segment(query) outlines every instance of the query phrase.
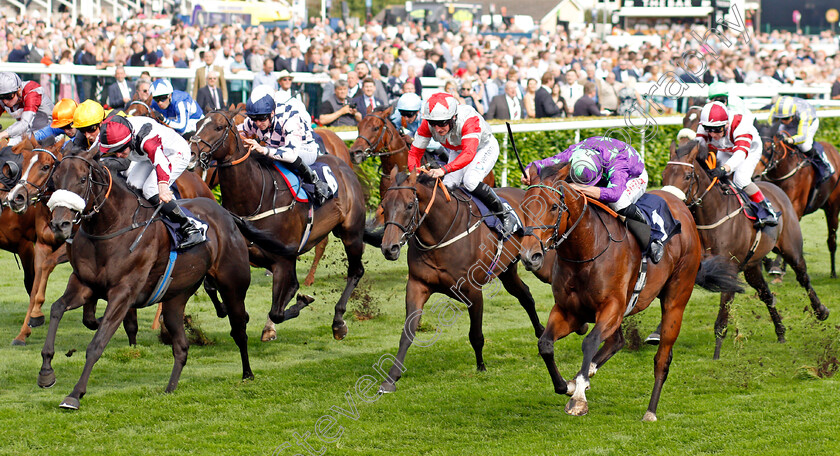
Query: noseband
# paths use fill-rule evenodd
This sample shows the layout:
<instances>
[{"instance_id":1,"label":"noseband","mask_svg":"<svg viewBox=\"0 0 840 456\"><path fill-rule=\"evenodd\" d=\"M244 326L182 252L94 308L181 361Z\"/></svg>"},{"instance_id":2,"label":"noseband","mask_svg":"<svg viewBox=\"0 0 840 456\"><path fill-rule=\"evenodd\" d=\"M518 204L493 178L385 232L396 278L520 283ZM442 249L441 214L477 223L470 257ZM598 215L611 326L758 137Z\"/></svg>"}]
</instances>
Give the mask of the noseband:
<instances>
[{"instance_id":1,"label":"noseband","mask_svg":"<svg viewBox=\"0 0 840 456\"><path fill-rule=\"evenodd\" d=\"M37 148L32 151L38 153L44 152L50 155L53 159L53 163L50 168L48 175L41 186L37 186L30 182L24 179L19 179L18 184L23 186L23 190L26 194L28 204L33 204L42 199L59 161L57 157L50 151L42 148ZM27 186L32 187L36 192L29 198L29 191Z\"/></svg>"},{"instance_id":2,"label":"noseband","mask_svg":"<svg viewBox=\"0 0 840 456\"><path fill-rule=\"evenodd\" d=\"M526 188L526 192L533 188L539 188L548 190L559 195L557 202L558 208L558 215L553 225L536 225L527 227L526 234L536 237L540 244L543 255L548 249L555 249L561 245L572 233L582 220L588 206L588 200L584 197L584 207L579 216L572 226L561 235L558 234L563 214L567 214L567 223L570 218L568 207L565 203L565 195L561 187L560 189L544 184L535 184ZM533 232L534 229L547 230L552 230L551 236L544 243L542 239Z\"/></svg>"},{"instance_id":3,"label":"noseband","mask_svg":"<svg viewBox=\"0 0 840 456\"><path fill-rule=\"evenodd\" d=\"M89 159L83 157L70 155L63 158L62 160L74 159L81 160L86 163L89 167L87 178L88 183L83 195L80 195L86 202L93 192L93 185L103 186L107 186L107 190L101 202L95 203L96 195L94 195L94 203L90 211L86 213L79 212L72 223L77 224L83 220L88 220L100 211L109 197L113 181L110 171L106 166L102 165L97 166L97 163ZM108 182L94 180L94 170L100 167L104 169L108 178Z\"/></svg>"}]
</instances>

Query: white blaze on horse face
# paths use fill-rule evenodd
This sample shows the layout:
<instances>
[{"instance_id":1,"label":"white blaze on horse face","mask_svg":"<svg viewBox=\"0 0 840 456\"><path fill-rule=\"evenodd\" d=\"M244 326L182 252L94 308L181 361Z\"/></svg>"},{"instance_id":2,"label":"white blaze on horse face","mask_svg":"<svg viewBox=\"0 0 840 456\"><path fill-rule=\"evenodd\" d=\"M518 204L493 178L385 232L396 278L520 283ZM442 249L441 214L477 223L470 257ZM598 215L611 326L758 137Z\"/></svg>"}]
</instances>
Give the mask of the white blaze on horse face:
<instances>
[{"instance_id":1,"label":"white blaze on horse face","mask_svg":"<svg viewBox=\"0 0 840 456\"><path fill-rule=\"evenodd\" d=\"M196 137L201 138L201 134L203 130L207 125L211 123L208 119L203 122L201 126L198 130L194 135L194 137Z\"/></svg>"},{"instance_id":2,"label":"white blaze on horse face","mask_svg":"<svg viewBox=\"0 0 840 456\"><path fill-rule=\"evenodd\" d=\"M21 177L19 181L7 195L6 200L7 202L11 202L16 194L23 189L24 185L22 182L27 180L30 172L33 167L38 161L38 156L37 154L31 158L29 163L25 171Z\"/></svg>"}]
</instances>

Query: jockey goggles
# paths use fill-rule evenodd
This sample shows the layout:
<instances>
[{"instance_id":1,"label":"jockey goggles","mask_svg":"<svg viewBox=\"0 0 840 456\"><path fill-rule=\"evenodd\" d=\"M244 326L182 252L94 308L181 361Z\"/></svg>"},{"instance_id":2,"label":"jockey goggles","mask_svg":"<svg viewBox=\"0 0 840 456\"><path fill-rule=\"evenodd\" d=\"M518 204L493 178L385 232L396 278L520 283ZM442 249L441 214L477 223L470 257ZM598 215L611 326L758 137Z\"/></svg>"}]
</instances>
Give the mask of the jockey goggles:
<instances>
[{"instance_id":1,"label":"jockey goggles","mask_svg":"<svg viewBox=\"0 0 840 456\"><path fill-rule=\"evenodd\" d=\"M430 126L435 127L442 127L448 125L451 119L448 119L444 120L429 120L427 121Z\"/></svg>"},{"instance_id":2,"label":"jockey goggles","mask_svg":"<svg viewBox=\"0 0 840 456\"><path fill-rule=\"evenodd\" d=\"M411 111L403 110L399 110L401 116L404 117L411 117L415 116L418 112L419 111Z\"/></svg>"},{"instance_id":3,"label":"jockey goggles","mask_svg":"<svg viewBox=\"0 0 840 456\"><path fill-rule=\"evenodd\" d=\"M704 128L707 132L714 133L720 133L724 131L725 127L725 126L720 125L722 126L704 126Z\"/></svg>"},{"instance_id":4,"label":"jockey goggles","mask_svg":"<svg viewBox=\"0 0 840 456\"><path fill-rule=\"evenodd\" d=\"M270 114L261 114L259 115L249 115L248 118L253 122L258 122L262 121L269 120L270 116Z\"/></svg>"},{"instance_id":5,"label":"jockey goggles","mask_svg":"<svg viewBox=\"0 0 840 456\"><path fill-rule=\"evenodd\" d=\"M11 100L15 96L17 92L9 92L11 93L1 94L0 96L0 100Z\"/></svg>"},{"instance_id":6,"label":"jockey goggles","mask_svg":"<svg viewBox=\"0 0 840 456\"><path fill-rule=\"evenodd\" d=\"M87 133L91 133L99 129L101 124L97 123L92 125L84 127L81 127L77 129L80 132L84 134Z\"/></svg>"},{"instance_id":7,"label":"jockey goggles","mask_svg":"<svg viewBox=\"0 0 840 456\"><path fill-rule=\"evenodd\" d=\"M153 100L159 103L165 100L169 97L168 93L167 95L162 95L154 97L153 96Z\"/></svg>"}]
</instances>

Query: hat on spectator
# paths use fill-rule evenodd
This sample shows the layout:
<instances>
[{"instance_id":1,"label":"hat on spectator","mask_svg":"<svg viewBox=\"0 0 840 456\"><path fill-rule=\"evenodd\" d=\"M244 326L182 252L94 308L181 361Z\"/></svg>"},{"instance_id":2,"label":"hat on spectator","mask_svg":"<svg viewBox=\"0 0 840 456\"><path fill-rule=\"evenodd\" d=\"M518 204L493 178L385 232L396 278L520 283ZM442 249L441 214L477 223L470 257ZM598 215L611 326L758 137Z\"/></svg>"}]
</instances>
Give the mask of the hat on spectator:
<instances>
[{"instance_id":1,"label":"hat on spectator","mask_svg":"<svg viewBox=\"0 0 840 456\"><path fill-rule=\"evenodd\" d=\"M288 77L290 78L293 76L292 75L288 70L284 69L278 73L278 80Z\"/></svg>"}]
</instances>

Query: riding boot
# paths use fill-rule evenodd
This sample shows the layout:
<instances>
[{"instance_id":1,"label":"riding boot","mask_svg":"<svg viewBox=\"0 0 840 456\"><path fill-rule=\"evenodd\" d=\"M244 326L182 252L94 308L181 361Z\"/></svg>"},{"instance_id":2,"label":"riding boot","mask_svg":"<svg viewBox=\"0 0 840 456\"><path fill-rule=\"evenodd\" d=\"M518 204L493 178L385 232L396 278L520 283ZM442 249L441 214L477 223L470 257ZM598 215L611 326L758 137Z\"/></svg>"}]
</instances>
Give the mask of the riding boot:
<instances>
[{"instance_id":1,"label":"riding boot","mask_svg":"<svg viewBox=\"0 0 840 456\"><path fill-rule=\"evenodd\" d=\"M834 172L833 167L827 157L821 144L815 142L812 148L804 153L812 162L816 168L818 173L818 178L815 186L818 186L830 177Z\"/></svg>"},{"instance_id":2,"label":"riding boot","mask_svg":"<svg viewBox=\"0 0 840 456\"><path fill-rule=\"evenodd\" d=\"M189 248L205 241L205 237L193 219L186 216L178 205L175 200L163 204L161 208L161 213L169 220L180 225L179 231L182 236L183 240L178 244L177 248L181 250Z\"/></svg>"},{"instance_id":3,"label":"riding boot","mask_svg":"<svg viewBox=\"0 0 840 456\"><path fill-rule=\"evenodd\" d=\"M756 220L755 225L759 228L765 226L776 226L778 223L778 213L774 209L769 201L766 197L758 203L771 215L761 218L761 217Z\"/></svg>"},{"instance_id":4,"label":"riding boot","mask_svg":"<svg viewBox=\"0 0 840 456\"><path fill-rule=\"evenodd\" d=\"M504 205L492 188L482 181L471 193L476 197L483 203L484 203L491 212L497 215L502 222L502 226L503 236L506 237L514 233L516 226L516 220L513 213L508 209Z\"/></svg>"},{"instance_id":5,"label":"riding boot","mask_svg":"<svg viewBox=\"0 0 840 456\"><path fill-rule=\"evenodd\" d=\"M617 213L626 217L625 223L628 229L636 238L642 247L643 252L648 245L647 254L651 261L656 264L662 259L664 252L664 245L660 239L651 240L652 229L641 210L635 204L631 204Z\"/></svg>"},{"instance_id":6,"label":"riding boot","mask_svg":"<svg viewBox=\"0 0 840 456\"><path fill-rule=\"evenodd\" d=\"M309 166L304 163L300 157L297 157L294 161L286 163L294 173L301 177L304 182L313 185L315 189L312 196L313 202L318 205L323 205L330 195L331 191L327 183L319 179L317 175Z\"/></svg>"}]
</instances>

